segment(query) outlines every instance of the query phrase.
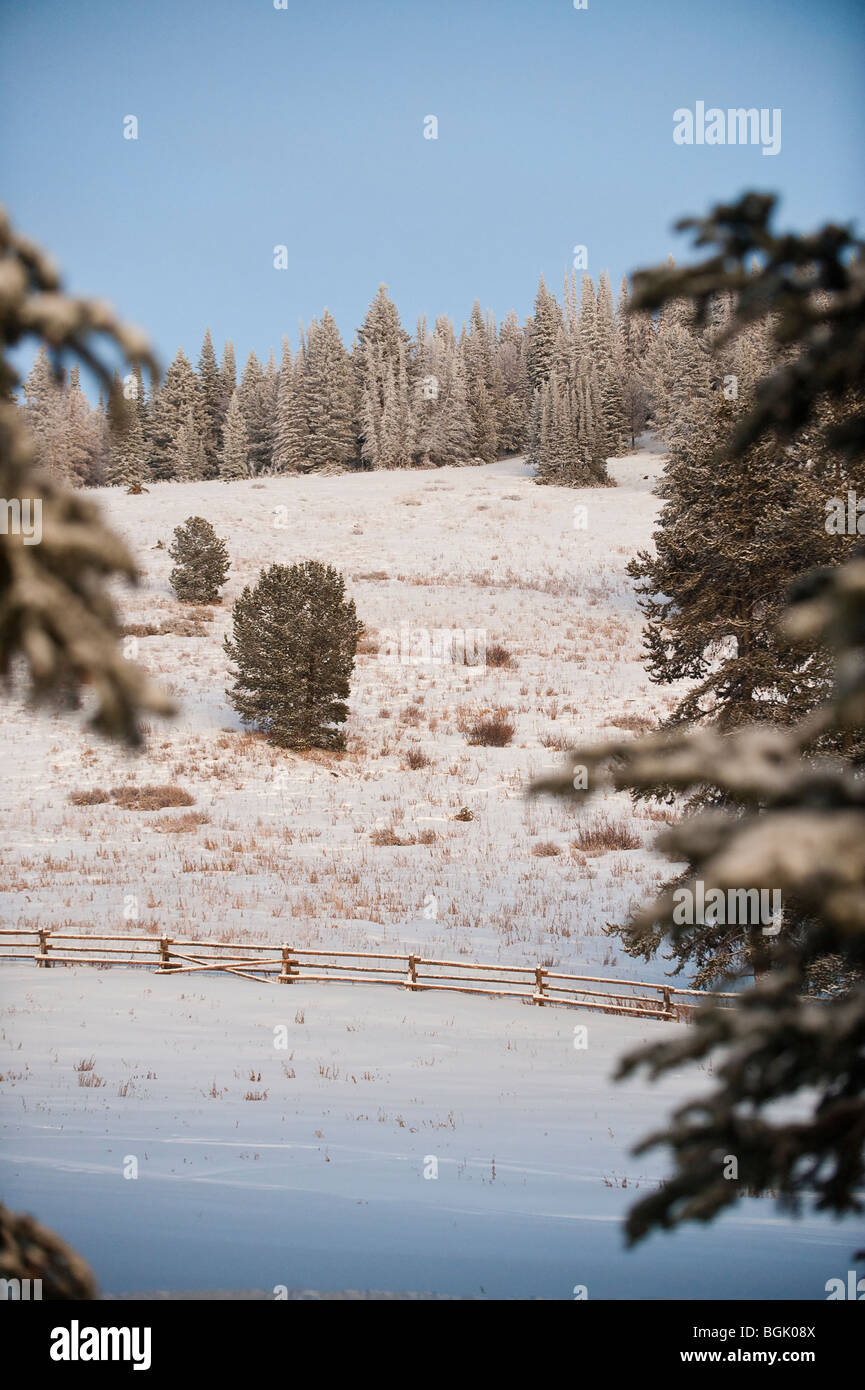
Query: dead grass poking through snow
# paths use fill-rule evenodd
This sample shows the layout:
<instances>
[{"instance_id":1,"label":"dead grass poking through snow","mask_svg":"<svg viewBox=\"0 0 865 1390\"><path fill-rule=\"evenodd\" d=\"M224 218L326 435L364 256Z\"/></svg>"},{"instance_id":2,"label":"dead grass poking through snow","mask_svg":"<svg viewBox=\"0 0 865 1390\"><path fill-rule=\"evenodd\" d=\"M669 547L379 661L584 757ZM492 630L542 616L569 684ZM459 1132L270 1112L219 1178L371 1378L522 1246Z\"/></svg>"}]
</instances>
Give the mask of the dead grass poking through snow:
<instances>
[{"instance_id":1,"label":"dead grass poking through snow","mask_svg":"<svg viewBox=\"0 0 865 1390\"><path fill-rule=\"evenodd\" d=\"M470 745L488 747L506 747L512 742L516 727L509 708L499 706L486 711L461 711L457 717L457 727L465 736Z\"/></svg>"},{"instance_id":2,"label":"dead grass poking through snow","mask_svg":"<svg viewBox=\"0 0 865 1390\"><path fill-rule=\"evenodd\" d=\"M69 799L72 805L85 806L112 803L126 810L156 810L170 807L194 805L194 798L187 790L175 785L134 786L128 785L106 791L100 788L95 788L84 791L71 792Z\"/></svg>"},{"instance_id":3,"label":"dead grass poking through snow","mask_svg":"<svg viewBox=\"0 0 865 1390\"><path fill-rule=\"evenodd\" d=\"M579 826L572 844L577 850L590 854L603 854L611 851L640 848L642 843L638 835L622 820L613 820L601 814L593 823Z\"/></svg>"}]
</instances>

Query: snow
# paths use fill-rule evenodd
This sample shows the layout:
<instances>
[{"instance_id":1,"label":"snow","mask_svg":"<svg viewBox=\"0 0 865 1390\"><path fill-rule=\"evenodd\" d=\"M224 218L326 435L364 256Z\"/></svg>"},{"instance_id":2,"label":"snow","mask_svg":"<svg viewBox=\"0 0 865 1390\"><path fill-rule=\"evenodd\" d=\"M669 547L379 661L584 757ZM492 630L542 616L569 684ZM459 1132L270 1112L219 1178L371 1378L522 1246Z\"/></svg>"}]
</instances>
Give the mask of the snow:
<instances>
[{"instance_id":1,"label":"snow","mask_svg":"<svg viewBox=\"0 0 865 1390\"><path fill-rule=\"evenodd\" d=\"M7 831L0 915L23 926L109 931L135 930L353 948L414 949L433 955L596 973L659 976L659 968L622 960L602 926L625 915L629 902L650 892L666 869L650 847L659 825L622 795L580 812L554 800L525 797L532 779L563 760L559 745L621 734L613 719L663 713L675 693L650 686L641 662L641 619L624 566L637 548L649 543L659 500L649 491L662 459L650 450L610 465L619 487L579 491L535 486L522 460L506 460L486 467L161 485L136 498L108 488L95 496L139 557L146 577L140 590L120 592L126 622L173 626L194 610L178 604L169 588L170 557L156 546L192 513L205 516L228 541L233 566L222 605L191 635L137 637L138 658L181 702L177 720L153 725L148 751L137 759L90 738L70 717L39 717L6 700L1 737L7 776L0 794L0 814ZM224 694L230 673L222 644L233 600L266 564L311 556L338 564L370 631L479 629L513 653L513 669L388 663L387 650L358 656L345 756L287 754L242 729ZM178 784L191 791L201 823L172 831L180 817L104 806L72 807L70 792L129 781ZM570 848L579 817L591 821L602 810L628 822L644 848L584 858ZM470 747L456 725L459 711L479 705L506 705L518 727L511 747ZM392 825L402 842L433 830L432 844L372 845L373 830ZM406 751L417 744L433 765L413 772L404 765ZM562 853L540 859L532 851L540 841L554 841ZM573 526L577 505L587 506L587 529ZM475 815L468 823L453 820L464 805Z\"/></svg>"},{"instance_id":2,"label":"snow","mask_svg":"<svg viewBox=\"0 0 865 1390\"><path fill-rule=\"evenodd\" d=\"M13 964L5 970L0 1031L1 1186L7 1200L54 1226L92 1262L106 1293L200 1290L361 1289L501 1297L571 1299L575 1285L586 1285L589 1298L822 1298L826 1281L847 1270L856 1234L824 1219L786 1220L768 1198L746 1198L711 1228L688 1228L624 1252L620 1221L632 1199L649 1191L666 1170L663 1153L629 1156L634 1141L709 1078L702 1072L612 1086L609 1075L619 1053L682 1027L453 995L416 995L380 986L313 985L269 986L215 976L195 983L128 970L53 969ZM101 1086L82 1087L76 1067L90 1057ZM576 1025L588 1027L586 1048L573 1046ZM132 1158L138 1162L137 1179L122 1176ZM275 1047L278 1027L287 1029L285 1049Z\"/></svg>"},{"instance_id":3,"label":"snow","mask_svg":"<svg viewBox=\"0 0 865 1390\"><path fill-rule=\"evenodd\" d=\"M73 716L37 716L6 699L2 720L4 861L0 916L19 925L386 950L662 981L666 963L630 961L602 931L669 872L651 845L658 823L621 795L584 810L524 795L534 776L559 763L569 742L620 735L614 720L663 715L678 692L651 686L641 663L641 619L624 566L652 537L661 457L647 440L638 455L610 462L618 487L578 491L536 486L519 458L483 467L155 486L142 497L105 489L97 499L141 559L144 584L119 594L126 623L193 627L138 639L138 658L180 701L179 718L152 727L146 752L135 758L91 738ZM711 1079L704 1072L612 1086L614 1059L642 1039L673 1036L673 1025L486 999L345 984L275 986L217 976L183 980L120 969L50 969L4 963L0 975L0 1104L4 1200L55 1226L91 1260L106 1291L360 1289L566 1299L582 1283L592 1298L821 1298L826 1280L845 1274L855 1237L822 1218L792 1223L767 1199L746 1199L710 1229L687 1229L623 1254L620 1217L667 1169L663 1154L629 1157L631 1143ZM357 658L345 755L284 753L240 728L224 694L229 670L222 646L233 600L264 565L311 557L339 565L367 629L481 629L513 653L513 668L393 665L371 651ZM167 550L174 526L201 514L227 539L233 564L223 604L205 621L172 597ZM181 785L195 806L162 813L70 804L71 792L129 782ZM458 727L459 710L478 704L510 707L517 733L507 749L469 747ZM571 848L577 824L604 811L639 833L642 848L587 857ZM385 825L406 843L432 828L433 842L375 846L370 832ZM80 1086L76 1065L92 1055L101 1086ZM433 766L411 772L404 754L418 743ZM538 858L532 847L552 839L562 853ZM125 1156L138 1159L138 1180L123 1178ZM573 1047L576 1025L588 1026L588 1048ZM278 1025L288 1027L288 1051L273 1047ZM427 1158L438 1160L438 1178L423 1178ZM587 528L575 527L576 506L587 507Z\"/></svg>"}]
</instances>

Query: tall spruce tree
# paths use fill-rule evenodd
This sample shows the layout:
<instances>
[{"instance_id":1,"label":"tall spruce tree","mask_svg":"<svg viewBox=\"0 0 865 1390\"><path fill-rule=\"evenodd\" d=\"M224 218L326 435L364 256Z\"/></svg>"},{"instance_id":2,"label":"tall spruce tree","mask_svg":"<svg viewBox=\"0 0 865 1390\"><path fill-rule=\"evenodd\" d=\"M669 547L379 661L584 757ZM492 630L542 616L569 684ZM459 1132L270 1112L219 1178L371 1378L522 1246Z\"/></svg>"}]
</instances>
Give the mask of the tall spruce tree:
<instances>
[{"instance_id":1,"label":"tall spruce tree","mask_svg":"<svg viewBox=\"0 0 865 1390\"><path fill-rule=\"evenodd\" d=\"M133 491L140 490L148 473L149 456L138 398L139 385L133 378L135 396L130 400L121 393L115 393L114 402L109 403L109 429L106 480L111 486L121 486Z\"/></svg>"},{"instance_id":2,"label":"tall spruce tree","mask_svg":"<svg viewBox=\"0 0 865 1390\"><path fill-rule=\"evenodd\" d=\"M231 340L225 340L222 361L220 368L220 394L222 419L224 420L232 396L237 386L237 374L234 344Z\"/></svg>"},{"instance_id":3,"label":"tall spruce tree","mask_svg":"<svg viewBox=\"0 0 865 1390\"><path fill-rule=\"evenodd\" d=\"M438 465L468 462L472 441L472 424L469 413L463 360L449 318L439 317L432 333L427 335L424 325L418 327L424 338L415 344L415 358L417 369L413 408L415 427L415 457L422 465Z\"/></svg>"},{"instance_id":4,"label":"tall spruce tree","mask_svg":"<svg viewBox=\"0 0 865 1390\"><path fill-rule=\"evenodd\" d=\"M498 425L497 396L503 397L503 383L499 382L499 392L494 387L493 347L488 327L482 315L478 300L473 305L468 333L464 339L463 353L469 410L472 428L472 454L485 462L492 462L498 455Z\"/></svg>"},{"instance_id":5,"label":"tall spruce tree","mask_svg":"<svg viewBox=\"0 0 865 1390\"><path fill-rule=\"evenodd\" d=\"M194 435L200 439L204 432L204 419L201 386L197 376L183 351L179 350L166 372L161 386L151 402L148 437L152 475L155 480L167 480L176 476L178 442L182 427L187 427L191 412Z\"/></svg>"},{"instance_id":6,"label":"tall spruce tree","mask_svg":"<svg viewBox=\"0 0 865 1390\"><path fill-rule=\"evenodd\" d=\"M210 330L207 326L205 333L198 365L198 374L201 388L203 432L202 439L205 456L204 477L215 478L219 472L219 458L221 447L221 435L225 412L223 408L223 380L214 349Z\"/></svg>"},{"instance_id":7,"label":"tall spruce tree","mask_svg":"<svg viewBox=\"0 0 865 1390\"><path fill-rule=\"evenodd\" d=\"M861 1211L865 1101L862 1043L865 1032L865 812L860 753L865 725L865 564L860 551L839 568L821 567L795 581L784 621L788 636L819 661L827 649L836 655L836 675L828 700L791 726L741 725L727 732L699 726L573 752L574 765L543 788L581 800L609 788L649 795L661 783L700 802L708 788L714 808L667 830L662 844L672 863L690 863L689 886L726 897L730 891L766 883L799 908L796 929L755 937L747 951L740 940L721 965L735 989L729 1000L703 1004L685 1035L625 1057L619 1076L643 1069L656 1078L691 1061L715 1076L710 1091L691 1100L636 1148L669 1147L676 1166L658 1190L640 1199L627 1218L629 1242L689 1220L709 1221L747 1190L776 1191L783 1205L797 1213L804 1199L836 1215ZM749 410L735 418L713 460L719 474L767 444L782 474L803 436L836 455L839 473L861 467L865 451L865 275L865 245L847 229L829 225L808 236L775 233L770 221L775 199L748 193L735 204L718 206L706 219L689 219L699 246L712 248L709 259L679 271L672 267L635 276L635 304L649 312L694 294L702 323L710 319L713 297L734 296L732 331L746 333L766 319L780 365L760 381ZM677 922L670 891L634 915L627 944L630 954L653 954L663 942L680 961L716 951L708 927ZM820 1004L809 998L825 961L835 961L842 988L818 988ZM814 759L815 745L836 749L836 756ZM745 267L755 250L762 259L756 274Z\"/></svg>"},{"instance_id":8,"label":"tall spruce tree","mask_svg":"<svg viewBox=\"0 0 865 1390\"><path fill-rule=\"evenodd\" d=\"M354 360L360 411L361 456L367 466L375 468L404 466L410 461L414 445L410 398L413 384L409 360L410 338L401 325L396 307L390 299L385 285L381 285L358 332Z\"/></svg>"},{"instance_id":9,"label":"tall spruce tree","mask_svg":"<svg viewBox=\"0 0 865 1390\"><path fill-rule=\"evenodd\" d=\"M299 348L292 362L285 359L279 383L274 449L275 469L279 472L306 472L309 467L308 440L308 406L307 345L304 331L301 325Z\"/></svg>"},{"instance_id":10,"label":"tall spruce tree","mask_svg":"<svg viewBox=\"0 0 865 1390\"><path fill-rule=\"evenodd\" d=\"M353 368L332 315L325 309L320 322L314 320L310 326L305 361L305 379L304 383L306 440L305 447L307 467L311 469L345 468L354 459L358 429L355 412L355 385Z\"/></svg>"},{"instance_id":11,"label":"tall spruce tree","mask_svg":"<svg viewBox=\"0 0 865 1390\"><path fill-rule=\"evenodd\" d=\"M345 723L355 652L363 627L357 618L354 601L346 597L343 577L335 569L316 561L306 561L290 566L275 564L263 571L254 587L246 587L233 608L233 638L225 638L225 648L237 671L228 698L245 723L263 730L274 742L285 748L343 748L345 738L340 726Z\"/></svg>"},{"instance_id":12,"label":"tall spruce tree","mask_svg":"<svg viewBox=\"0 0 865 1390\"><path fill-rule=\"evenodd\" d=\"M529 390L533 395L547 379L554 366L557 344L563 324L562 312L554 295L548 291L543 276L541 276L535 301L533 315L527 327L526 366Z\"/></svg>"},{"instance_id":13,"label":"tall spruce tree","mask_svg":"<svg viewBox=\"0 0 865 1390\"><path fill-rule=\"evenodd\" d=\"M223 427L219 477L226 481L247 478L250 474L250 446L244 416L240 404L239 393L236 387L231 399Z\"/></svg>"},{"instance_id":14,"label":"tall spruce tree","mask_svg":"<svg viewBox=\"0 0 865 1390\"><path fill-rule=\"evenodd\" d=\"M503 384L503 398L501 402L498 421L498 437L500 450L505 454L519 454L525 449L527 441L528 409L528 384L525 335L515 314L512 310L502 321L496 355L496 366Z\"/></svg>"},{"instance_id":15,"label":"tall spruce tree","mask_svg":"<svg viewBox=\"0 0 865 1390\"><path fill-rule=\"evenodd\" d=\"M250 469L254 476L269 471L273 463L276 401L275 396L275 373L265 372L253 350L249 355L238 390L239 402L244 419L249 445Z\"/></svg>"},{"instance_id":16,"label":"tall spruce tree","mask_svg":"<svg viewBox=\"0 0 865 1390\"><path fill-rule=\"evenodd\" d=\"M631 313L630 308L630 294L627 279L622 278L617 306L615 351L619 376L621 380L625 431L631 447L635 447L638 436L646 429L651 401L649 364L653 350L654 324L652 317L645 313Z\"/></svg>"},{"instance_id":17,"label":"tall spruce tree","mask_svg":"<svg viewBox=\"0 0 865 1390\"><path fill-rule=\"evenodd\" d=\"M646 617L645 650L650 679L663 685L688 679L697 683L679 701L669 721L674 724L709 721L725 728L756 720L792 721L819 699L829 675L824 662L801 653L779 634L778 618L786 590L797 575L816 566L842 562L851 544L847 537L828 534L820 501L821 484L810 461L783 448L777 437L767 433L757 445L718 466L717 440L731 434L738 420L753 410L759 387L773 358L768 323L746 326L734 345L713 353L709 341L675 325L667 331L676 368L666 409L669 458L663 484L664 503L655 538L655 553L642 552L630 566Z\"/></svg>"}]
</instances>

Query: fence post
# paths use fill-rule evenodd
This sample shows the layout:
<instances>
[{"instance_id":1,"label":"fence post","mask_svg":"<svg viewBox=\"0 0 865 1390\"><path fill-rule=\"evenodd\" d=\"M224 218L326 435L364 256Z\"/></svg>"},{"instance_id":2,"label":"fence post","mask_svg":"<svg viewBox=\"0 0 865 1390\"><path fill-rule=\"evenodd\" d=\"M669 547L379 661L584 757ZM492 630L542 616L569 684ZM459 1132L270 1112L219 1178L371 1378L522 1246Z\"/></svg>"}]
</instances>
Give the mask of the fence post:
<instances>
[{"instance_id":1,"label":"fence post","mask_svg":"<svg viewBox=\"0 0 865 1390\"><path fill-rule=\"evenodd\" d=\"M173 944L173 938L168 938L163 935L160 939L160 965L157 973L171 973L170 956L170 945Z\"/></svg>"},{"instance_id":2,"label":"fence post","mask_svg":"<svg viewBox=\"0 0 865 1390\"><path fill-rule=\"evenodd\" d=\"M417 958L414 954L409 954L408 959L408 974L406 980L406 987L410 990L414 988L417 982L417 971L416 966Z\"/></svg>"},{"instance_id":3,"label":"fence post","mask_svg":"<svg viewBox=\"0 0 865 1390\"><path fill-rule=\"evenodd\" d=\"M37 960L37 967L42 967L49 968L54 964L46 957L51 945L47 938L50 936L50 931L46 929L38 929L39 941L39 957Z\"/></svg>"},{"instance_id":4,"label":"fence post","mask_svg":"<svg viewBox=\"0 0 865 1390\"><path fill-rule=\"evenodd\" d=\"M536 985L536 996L535 1001L539 1006L543 1006L544 1001L543 996L543 992L544 988L543 979L545 971L539 964L535 969Z\"/></svg>"},{"instance_id":5,"label":"fence post","mask_svg":"<svg viewBox=\"0 0 865 1390\"><path fill-rule=\"evenodd\" d=\"M294 977L291 966L291 947L287 944L283 943L281 950L282 962L282 968L281 973L278 977L278 982L283 983L291 983Z\"/></svg>"},{"instance_id":6,"label":"fence post","mask_svg":"<svg viewBox=\"0 0 865 1390\"><path fill-rule=\"evenodd\" d=\"M664 1007L666 1012L671 1018L674 1017L673 1007L671 1001L671 992L669 987L664 987L662 990Z\"/></svg>"}]
</instances>

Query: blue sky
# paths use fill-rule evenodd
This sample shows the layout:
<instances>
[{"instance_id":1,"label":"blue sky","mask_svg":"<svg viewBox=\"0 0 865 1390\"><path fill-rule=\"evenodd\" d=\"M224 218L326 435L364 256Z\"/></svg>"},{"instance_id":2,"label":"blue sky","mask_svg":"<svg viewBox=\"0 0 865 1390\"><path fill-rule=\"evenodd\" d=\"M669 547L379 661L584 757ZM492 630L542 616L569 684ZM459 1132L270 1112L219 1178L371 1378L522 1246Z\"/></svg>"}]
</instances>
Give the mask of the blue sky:
<instances>
[{"instance_id":1,"label":"blue sky","mask_svg":"<svg viewBox=\"0 0 865 1390\"><path fill-rule=\"evenodd\" d=\"M251 347L262 355L327 305L349 343L379 283L386 282L410 330L419 312L467 318L474 297L497 313L529 314L540 272L557 291L577 244L586 244L592 274L606 267L614 277L686 249L670 229L675 218L752 187L780 192L783 223L803 228L829 218L865 223L863 194L865 7L853 0L592 0L583 12L567 0L292 0L281 11L269 0L150 0L142 6L110 0L28 0L26 6L4 0L0 65L0 194L18 227L51 249L74 291L100 294L150 332L164 361L181 345L195 361L208 322L218 348L232 336L241 364ZM700 101L708 106L781 108L782 152L764 157L759 146L675 146L672 112ZM288 246L289 270L273 269L273 246ZM138 116L139 140L123 139L123 117ZM438 117L439 139L423 139L424 116Z\"/></svg>"}]
</instances>

